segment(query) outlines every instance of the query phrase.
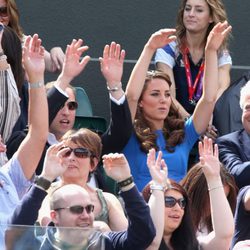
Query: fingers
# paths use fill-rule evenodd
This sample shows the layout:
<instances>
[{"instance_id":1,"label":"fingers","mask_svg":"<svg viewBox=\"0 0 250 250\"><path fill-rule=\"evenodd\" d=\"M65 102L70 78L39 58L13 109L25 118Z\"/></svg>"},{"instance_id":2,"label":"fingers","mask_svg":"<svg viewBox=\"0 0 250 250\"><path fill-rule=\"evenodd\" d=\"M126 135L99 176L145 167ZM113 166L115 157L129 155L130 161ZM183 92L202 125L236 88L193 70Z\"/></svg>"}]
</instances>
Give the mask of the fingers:
<instances>
[{"instance_id":1,"label":"fingers","mask_svg":"<svg viewBox=\"0 0 250 250\"><path fill-rule=\"evenodd\" d=\"M99 58L100 62L103 62L104 59L115 59L121 62L123 62L125 57L125 50L121 50L121 45L116 43L117 42L111 42L111 44L109 45L105 45L103 51L103 55L102 59L101 57Z\"/></svg>"},{"instance_id":2,"label":"fingers","mask_svg":"<svg viewBox=\"0 0 250 250\"><path fill-rule=\"evenodd\" d=\"M214 146L214 156L219 159L219 153L218 146L216 143Z\"/></svg>"},{"instance_id":3,"label":"fingers","mask_svg":"<svg viewBox=\"0 0 250 250\"><path fill-rule=\"evenodd\" d=\"M207 137L206 135L203 140L203 142L199 142L198 147L199 151L199 155L202 157L206 156L207 155L213 155L217 157L218 157L218 148L217 144L213 149L213 141L212 139Z\"/></svg>"}]
</instances>

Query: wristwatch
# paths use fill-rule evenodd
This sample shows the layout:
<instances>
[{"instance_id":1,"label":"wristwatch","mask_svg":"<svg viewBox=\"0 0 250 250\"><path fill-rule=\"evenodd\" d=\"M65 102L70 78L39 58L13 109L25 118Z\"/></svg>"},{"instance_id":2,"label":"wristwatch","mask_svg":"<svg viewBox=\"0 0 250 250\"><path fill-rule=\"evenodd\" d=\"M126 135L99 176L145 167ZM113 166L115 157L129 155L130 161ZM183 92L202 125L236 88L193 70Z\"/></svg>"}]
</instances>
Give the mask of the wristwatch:
<instances>
[{"instance_id":1,"label":"wristwatch","mask_svg":"<svg viewBox=\"0 0 250 250\"><path fill-rule=\"evenodd\" d=\"M41 176L37 176L35 180L35 184L38 186L42 187L44 190L48 190L51 185L51 182L45 178Z\"/></svg>"}]
</instances>

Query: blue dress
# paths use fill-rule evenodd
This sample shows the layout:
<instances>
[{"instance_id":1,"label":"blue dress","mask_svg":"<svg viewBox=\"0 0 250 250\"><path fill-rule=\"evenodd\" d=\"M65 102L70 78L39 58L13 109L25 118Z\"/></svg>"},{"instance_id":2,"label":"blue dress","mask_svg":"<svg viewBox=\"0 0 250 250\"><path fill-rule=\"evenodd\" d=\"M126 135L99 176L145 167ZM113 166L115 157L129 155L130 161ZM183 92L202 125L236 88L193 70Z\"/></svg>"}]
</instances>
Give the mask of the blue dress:
<instances>
[{"instance_id":1,"label":"blue dress","mask_svg":"<svg viewBox=\"0 0 250 250\"><path fill-rule=\"evenodd\" d=\"M184 127L185 131L185 136L183 142L175 147L175 151L172 153L168 152L165 148L166 142L161 129L154 132L157 134L157 144L158 148L162 151L164 159L168 167L168 174L169 178L174 180L178 182L183 179L187 172L188 161L189 153L193 146L196 141L198 140L199 136L194 127L192 117L190 117L186 122ZM151 177L146 163L147 159L147 154L140 149L140 144L136 136L134 132L127 144L123 150L123 152L127 159L129 163L134 180L140 192L144 187L151 179Z\"/></svg>"}]
</instances>

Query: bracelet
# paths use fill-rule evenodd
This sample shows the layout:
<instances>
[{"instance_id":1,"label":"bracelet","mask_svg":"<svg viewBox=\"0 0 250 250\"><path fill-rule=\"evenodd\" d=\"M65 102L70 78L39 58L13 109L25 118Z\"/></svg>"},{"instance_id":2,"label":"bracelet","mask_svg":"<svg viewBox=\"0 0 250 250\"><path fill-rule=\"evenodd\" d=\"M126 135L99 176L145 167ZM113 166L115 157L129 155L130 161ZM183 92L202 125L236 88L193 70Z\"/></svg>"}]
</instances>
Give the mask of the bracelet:
<instances>
[{"instance_id":1,"label":"bracelet","mask_svg":"<svg viewBox=\"0 0 250 250\"><path fill-rule=\"evenodd\" d=\"M151 191L155 190L159 190L164 192L165 191L165 187L161 186L163 185L156 184L152 184L151 186L150 184L150 189Z\"/></svg>"},{"instance_id":2,"label":"bracelet","mask_svg":"<svg viewBox=\"0 0 250 250\"><path fill-rule=\"evenodd\" d=\"M117 183L119 188L125 187L129 185L134 182L134 180L132 176L130 176L130 177L124 180Z\"/></svg>"},{"instance_id":3,"label":"bracelet","mask_svg":"<svg viewBox=\"0 0 250 250\"><path fill-rule=\"evenodd\" d=\"M43 81L38 81L40 82L32 83L28 83L29 89L36 89L44 86L44 85Z\"/></svg>"},{"instance_id":4,"label":"bracelet","mask_svg":"<svg viewBox=\"0 0 250 250\"><path fill-rule=\"evenodd\" d=\"M211 191L216 189L223 188L223 185L218 185L220 186L212 187L213 188L208 188L208 191Z\"/></svg>"},{"instance_id":5,"label":"bracelet","mask_svg":"<svg viewBox=\"0 0 250 250\"><path fill-rule=\"evenodd\" d=\"M119 83L115 86L113 87L109 87L107 84L107 88L109 92L115 92L120 90L122 86L122 83L121 82Z\"/></svg>"}]
</instances>

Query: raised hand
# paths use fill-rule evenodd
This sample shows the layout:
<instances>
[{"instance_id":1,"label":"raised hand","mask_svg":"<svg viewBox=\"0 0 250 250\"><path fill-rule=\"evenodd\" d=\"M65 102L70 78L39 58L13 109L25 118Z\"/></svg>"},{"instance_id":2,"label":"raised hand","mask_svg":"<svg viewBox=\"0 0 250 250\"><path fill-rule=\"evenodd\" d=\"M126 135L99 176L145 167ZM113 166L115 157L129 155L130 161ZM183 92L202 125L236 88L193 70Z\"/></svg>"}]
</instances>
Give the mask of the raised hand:
<instances>
[{"instance_id":1,"label":"raised hand","mask_svg":"<svg viewBox=\"0 0 250 250\"><path fill-rule=\"evenodd\" d=\"M228 22L226 21L222 23L221 22L217 23L210 32L207 39L206 48L204 49L209 50L218 50L221 45L231 30L232 28L232 26L228 25Z\"/></svg>"},{"instance_id":2,"label":"raised hand","mask_svg":"<svg viewBox=\"0 0 250 250\"><path fill-rule=\"evenodd\" d=\"M151 176L153 181L157 184L162 185L160 186L165 187L169 184L168 177L168 171L167 166L165 162L162 158L162 153L160 150L156 159L156 156L155 149L150 149L148 154L147 157L147 165Z\"/></svg>"},{"instance_id":3,"label":"raised hand","mask_svg":"<svg viewBox=\"0 0 250 250\"><path fill-rule=\"evenodd\" d=\"M75 39L74 38L70 45L67 45L63 67L61 75L67 82L71 82L71 80L75 77L80 74L87 64L89 62L90 58L89 56L85 56L81 59L82 54L86 51L87 51L89 47L87 46L82 46L83 42L82 38L77 40Z\"/></svg>"},{"instance_id":4,"label":"raised hand","mask_svg":"<svg viewBox=\"0 0 250 250\"><path fill-rule=\"evenodd\" d=\"M111 154L103 155L103 166L107 175L118 182L121 181L122 181L130 177L131 175L130 168L126 158L123 154L115 153L109 153Z\"/></svg>"},{"instance_id":5,"label":"raised hand","mask_svg":"<svg viewBox=\"0 0 250 250\"><path fill-rule=\"evenodd\" d=\"M203 171L207 180L209 179L216 178L220 176L220 163L218 155L218 147L216 143L213 148L213 144L212 139L205 137L202 144L202 142L199 142L199 146L200 164L202 165L203 169Z\"/></svg>"},{"instance_id":6,"label":"raised hand","mask_svg":"<svg viewBox=\"0 0 250 250\"><path fill-rule=\"evenodd\" d=\"M103 52L103 57L98 58L100 62L101 71L107 82L112 85L112 84L116 84L121 82L121 80L123 72L123 66L125 55L125 50L121 50L121 48L120 44L115 44L117 43L113 42L109 45L105 45Z\"/></svg>"},{"instance_id":7,"label":"raised hand","mask_svg":"<svg viewBox=\"0 0 250 250\"><path fill-rule=\"evenodd\" d=\"M147 46L153 50L155 50L159 48L161 48L173 41L176 40L176 36L174 35L176 31L175 29L160 29L160 30L152 34L146 45Z\"/></svg>"},{"instance_id":8,"label":"raised hand","mask_svg":"<svg viewBox=\"0 0 250 250\"><path fill-rule=\"evenodd\" d=\"M63 143L62 142L51 146L50 146L46 153L45 159L44 162L43 170L41 174L43 177L51 181L52 181L63 174L66 171L67 167L66 165L62 164L62 160L61 160L63 156L67 151L69 149L65 148L61 149L63 147Z\"/></svg>"},{"instance_id":9,"label":"raised hand","mask_svg":"<svg viewBox=\"0 0 250 250\"><path fill-rule=\"evenodd\" d=\"M36 33L35 35L34 33L33 37L29 36L26 38L23 49L22 61L25 70L28 75L29 81L32 82L34 78L35 80L39 78L43 79L44 72L45 68L44 53L44 49L41 45L41 40Z\"/></svg>"},{"instance_id":10,"label":"raised hand","mask_svg":"<svg viewBox=\"0 0 250 250\"><path fill-rule=\"evenodd\" d=\"M65 56L64 53L60 47L55 47L50 50L50 56L52 64L52 72L57 71L61 71L62 69L63 64Z\"/></svg>"}]
</instances>

